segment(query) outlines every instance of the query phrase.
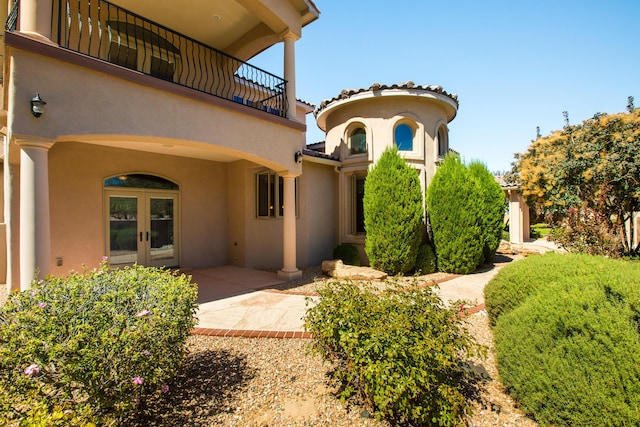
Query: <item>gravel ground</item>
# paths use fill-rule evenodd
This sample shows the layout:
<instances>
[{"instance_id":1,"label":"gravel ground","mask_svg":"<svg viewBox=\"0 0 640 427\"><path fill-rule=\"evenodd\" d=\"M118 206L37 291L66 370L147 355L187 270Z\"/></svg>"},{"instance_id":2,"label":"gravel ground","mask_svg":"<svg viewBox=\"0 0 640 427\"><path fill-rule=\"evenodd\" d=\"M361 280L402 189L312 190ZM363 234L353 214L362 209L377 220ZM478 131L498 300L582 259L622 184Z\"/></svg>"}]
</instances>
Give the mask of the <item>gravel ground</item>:
<instances>
[{"instance_id":1,"label":"gravel ground","mask_svg":"<svg viewBox=\"0 0 640 427\"><path fill-rule=\"evenodd\" d=\"M371 419L367 410L361 406L345 404L334 396L335 390L327 376L332 367L320 358L308 353L309 340L287 339L258 339L191 336L188 341L188 355L185 364L170 385L170 393L147 401L147 407L138 419L126 422L132 427L153 426L182 426L186 427L209 426L330 426L335 427L350 426L390 426L388 422ZM510 427L518 426L526 427L538 425L517 409L499 381L493 353L493 339L485 311L467 317L467 327L478 342L488 348L487 359L472 361L483 377L480 401L475 403L475 413L466 421L469 427L499 426ZM320 270L307 269L303 278L278 287L286 292L314 292L316 285L312 279L322 277ZM6 289L0 286L0 307L6 299ZM418 279L422 280L437 279L437 275Z\"/></svg>"}]
</instances>

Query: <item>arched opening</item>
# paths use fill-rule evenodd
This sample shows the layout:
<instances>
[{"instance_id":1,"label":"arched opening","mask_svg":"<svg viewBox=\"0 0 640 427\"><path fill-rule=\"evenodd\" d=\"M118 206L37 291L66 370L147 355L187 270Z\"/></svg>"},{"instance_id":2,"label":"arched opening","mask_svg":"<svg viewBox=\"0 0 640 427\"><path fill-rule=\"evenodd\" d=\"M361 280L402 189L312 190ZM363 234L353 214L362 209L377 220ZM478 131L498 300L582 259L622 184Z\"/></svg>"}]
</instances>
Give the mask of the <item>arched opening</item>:
<instances>
[{"instance_id":1,"label":"arched opening","mask_svg":"<svg viewBox=\"0 0 640 427\"><path fill-rule=\"evenodd\" d=\"M441 159L445 157L448 152L448 142L447 131L445 126L441 126L438 130L437 140L438 154L438 158Z\"/></svg>"},{"instance_id":2,"label":"arched opening","mask_svg":"<svg viewBox=\"0 0 640 427\"><path fill-rule=\"evenodd\" d=\"M397 125L394 131L394 142L400 151L413 151L414 141L414 129L406 123L402 123Z\"/></svg>"},{"instance_id":3,"label":"arched opening","mask_svg":"<svg viewBox=\"0 0 640 427\"><path fill-rule=\"evenodd\" d=\"M349 149L351 155L367 153L367 142L366 133L365 129L361 127L356 127L351 133L349 137Z\"/></svg>"}]
</instances>

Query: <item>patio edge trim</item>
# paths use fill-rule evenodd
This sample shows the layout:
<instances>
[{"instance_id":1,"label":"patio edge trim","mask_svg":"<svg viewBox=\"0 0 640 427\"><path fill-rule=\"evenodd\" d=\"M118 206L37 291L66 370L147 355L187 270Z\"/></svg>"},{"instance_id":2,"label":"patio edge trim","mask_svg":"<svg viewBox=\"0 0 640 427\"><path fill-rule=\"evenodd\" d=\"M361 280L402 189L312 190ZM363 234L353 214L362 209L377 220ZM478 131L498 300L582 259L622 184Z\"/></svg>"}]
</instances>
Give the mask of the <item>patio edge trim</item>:
<instances>
[{"instance_id":1,"label":"patio edge trim","mask_svg":"<svg viewBox=\"0 0 640 427\"><path fill-rule=\"evenodd\" d=\"M215 329L214 328L193 328L190 332L191 335L199 335L217 337L230 337L253 338L274 338L283 339L287 338L300 339L308 339L312 338L312 334L304 331L278 331L256 330Z\"/></svg>"}]
</instances>

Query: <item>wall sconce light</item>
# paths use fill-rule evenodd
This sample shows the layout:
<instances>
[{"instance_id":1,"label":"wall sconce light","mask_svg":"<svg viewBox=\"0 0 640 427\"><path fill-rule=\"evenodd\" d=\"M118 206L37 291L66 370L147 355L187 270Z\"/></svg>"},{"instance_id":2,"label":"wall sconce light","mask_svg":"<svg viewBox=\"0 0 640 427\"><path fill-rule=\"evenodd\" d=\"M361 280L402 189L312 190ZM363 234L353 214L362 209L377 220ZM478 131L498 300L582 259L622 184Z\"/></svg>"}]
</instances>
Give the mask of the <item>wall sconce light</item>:
<instances>
[{"instance_id":1,"label":"wall sconce light","mask_svg":"<svg viewBox=\"0 0 640 427\"><path fill-rule=\"evenodd\" d=\"M303 153L301 151L297 151L295 154L295 162L297 163L301 163L302 161Z\"/></svg>"},{"instance_id":2,"label":"wall sconce light","mask_svg":"<svg viewBox=\"0 0 640 427\"><path fill-rule=\"evenodd\" d=\"M43 114L44 110L44 105L46 105L45 101L41 99L39 93L35 93L37 94L30 100L32 114L36 117L36 118L41 116Z\"/></svg>"}]
</instances>

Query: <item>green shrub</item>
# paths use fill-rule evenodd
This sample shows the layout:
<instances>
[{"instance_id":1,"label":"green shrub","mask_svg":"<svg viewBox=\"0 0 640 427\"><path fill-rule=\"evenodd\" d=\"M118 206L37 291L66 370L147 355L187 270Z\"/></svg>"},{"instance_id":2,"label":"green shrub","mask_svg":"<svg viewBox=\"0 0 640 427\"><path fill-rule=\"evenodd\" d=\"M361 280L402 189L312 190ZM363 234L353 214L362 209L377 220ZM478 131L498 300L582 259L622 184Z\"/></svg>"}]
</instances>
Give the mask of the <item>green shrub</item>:
<instances>
[{"instance_id":1,"label":"green shrub","mask_svg":"<svg viewBox=\"0 0 640 427\"><path fill-rule=\"evenodd\" d=\"M110 270L105 261L100 268L80 273L73 272L66 278L50 278L32 283L29 291L11 294L0 315L0 389L3 393L0 417L0 422L19 421L21 425L113 425L123 415L141 405L149 394L165 392L168 382L184 356L184 345L190 330L195 324L196 288L185 275L178 276L169 271L137 266Z\"/></svg>"},{"instance_id":2,"label":"green shrub","mask_svg":"<svg viewBox=\"0 0 640 427\"><path fill-rule=\"evenodd\" d=\"M456 309L444 308L442 302L430 288L402 287L387 281L387 289L380 294L376 293L370 284L357 284L347 281L332 281L320 289L321 302L307 310L304 327L313 334L312 348L326 359L335 363L334 378L340 386L341 397L347 399L353 396L360 396L379 418L383 417L399 423L448 426L459 425L464 415L471 412L471 406L467 398L477 392L474 379L463 359L482 352L462 325L462 321Z\"/></svg>"},{"instance_id":3,"label":"green shrub","mask_svg":"<svg viewBox=\"0 0 640 427\"><path fill-rule=\"evenodd\" d=\"M481 235L481 239L483 243L483 262L491 262L500 244L504 225L505 207L505 196L501 186L495 179L483 163L475 161L470 163L468 168L471 176L478 184L478 194L475 196L480 204L480 214L479 219L482 230Z\"/></svg>"},{"instance_id":4,"label":"green shrub","mask_svg":"<svg viewBox=\"0 0 640 427\"><path fill-rule=\"evenodd\" d=\"M448 155L438 169L427 190L427 210L433 234L433 240L439 270L447 272L465 274L473 272L482 263L484 246L482 223L482 205L478 196L480 192L480 186L457 156Z\"/></svg>"},{"instance_id":5,"label":"green shrub","mask_svg":"<svg viewBox=\"0 0 640 427\"><path fill-rule=\"evenodd\" d=\"M359 254L358 250L356 246L351 244L340 244L334 249L333 254L333 259L338 259L342 260L344 264L357 266L361 266Z\"/></svg>"},{"instance_id":6,"label":"green shrub","mask_svg":"<svg viewBox=\"0 0 640 427\"><path fill-rule=\"evenodd\" d=\"M552 229L548 224L542 223L537 223L539 224L534 224L530 226L530 237L535 238L539 238L544 237L550 234L552 230Z\"/></svg>"},{"instance_id":7,"label":"green shrub","mask_svg":"<svg viewBox=\"0 0 640 427\"><path fill-rule=\"evenodd\" d=\"M409 166L399 154L397 148L393 146L384 151L374 167L369 171L365 183L365 190L363 199L364 219L366 233L365 250L372 267L391 274L406 273L414 267L418 248L422 239L423 214L423 198L417 171Z\"/></svg>"},{"instance_id":8,"label":"green shrub","mask_svg":"<svg viewBox=\"0 0 640 427\"><path fill-rule=\"evenodd\" d=\"M494 304L493 298L502 299L504 308L500 310L495 321L494 335L497 361L501 380L518 403L542 425L571 426L607 426L640 425L640 290L637 286L640 281L640 264L579 254L548 254L543 256L527 258L503 269L490 284L503 289L499 292L486 293L487 304ZM514 291L509 298L505 289L511 286L522 291ZM503 303L511 298L510 304Z\"/></svg>"},{"instance_id":9,"label":"green shrub","mask_svg":"<svg viewBox=\"0 0 640 427\"><path fill-rule=\"evenodd\" d=\"M415 271L420 274L429 274L434 273L437 269L436 261L436 257L434 251L429 243L424 243L420 245L416 259L416 264L414 268Z\"/></svg>"}]
</instances>

